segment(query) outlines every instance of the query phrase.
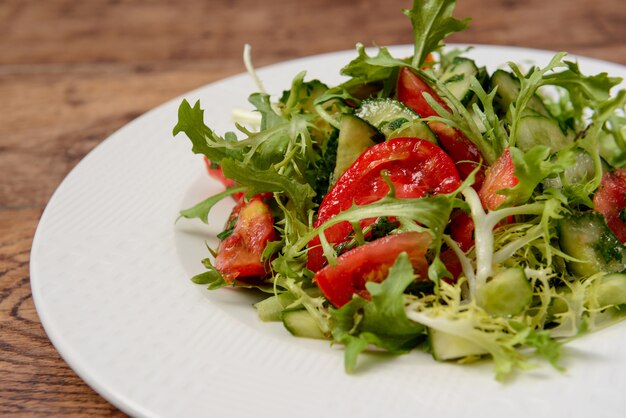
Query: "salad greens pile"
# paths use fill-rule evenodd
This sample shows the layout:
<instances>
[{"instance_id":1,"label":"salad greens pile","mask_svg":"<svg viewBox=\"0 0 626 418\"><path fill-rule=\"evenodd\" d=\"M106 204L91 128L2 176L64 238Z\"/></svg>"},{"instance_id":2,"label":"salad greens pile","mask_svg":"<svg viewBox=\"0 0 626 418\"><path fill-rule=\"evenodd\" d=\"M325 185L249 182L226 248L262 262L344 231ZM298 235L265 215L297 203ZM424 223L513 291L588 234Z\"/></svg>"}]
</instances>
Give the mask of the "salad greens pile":
<instances>
[{"instance_id":1,"label":"salad greens pile","mask_svg":"<svg viewBox=\"0 0 626 418\"><path fill-rule=\"evenodd\" d=\"M619 229L626 220L626 176L621 171L626 165L626 90L615 91L621 80L604 74L582 75L577 62L567 61L565 53L557 53L545 67L523 68L513 62L491 74L457 49L443 49L444 37L465 29L469 21L453 18L454 0L415 0L410 10L403 10L414 30L414 55L398 59L382 46L373 55L358 43L355 58L340 70L346 81L331 87L318 80L307 80L305 71L295 76L289 89L275 101L263 90L248 97L260 117L257 130L243 124L222 136L205 125L201 104L182 101L173 134L184 133L193 142L192 152L205 156L211 170L221 171L230 188L181 212L182 217L208 222L210 211L219 200L237 195L238 204L222 235L218 256L226 240L247 239L245 227L238 224L249 201L264 202L273 224L256 257L265 272L252 278L217 265L212 256L203 261L207 271L192 279L213 289L227 286L260 288L268 297L255 305L262 321L280 320L297 336L323 338L345 345L345 370L355 370L358 356L372 345L396 354L420 348L440 360L472 361L487 356L492 358L498 380L530 366L533 356L545 358L557 368L563 342L621 320L626 297L626 250ZM418 135L421 148L453 155L458 145L445 145L444 137L453 132L481 157L463 174L461 166L468 158L454 158L456 186L451 190L403 196L390 168L375 174L387 190L378 199L360 200L358 188L351 188L352 165L371 156L375 149ZM398 251L387 265L376 270L377 278L363 277L347 302L334 303L333 289L321 286L322 275L337 282L354 280L359 267L351 267L349 276L331 273L359 250L366 265L380 253L367 251L398 236L420 237L425 268L420 271L410 250ZM346 184L349 206L322 220L323 206L330 205L329 190ZM349 223L348 234L341 243L328 238L334 227ZM415 92L401 83L408 71L426 86ZM457 219L464 219L471 233L459 240ZM310 267L314 247L320 248L321 269ZM415 98L433 113L417 111L405 97ZM607 190L617 190L617 200L604 197ZM599 207L612 207L610 215Z\"/></svg>"}]
</instances>

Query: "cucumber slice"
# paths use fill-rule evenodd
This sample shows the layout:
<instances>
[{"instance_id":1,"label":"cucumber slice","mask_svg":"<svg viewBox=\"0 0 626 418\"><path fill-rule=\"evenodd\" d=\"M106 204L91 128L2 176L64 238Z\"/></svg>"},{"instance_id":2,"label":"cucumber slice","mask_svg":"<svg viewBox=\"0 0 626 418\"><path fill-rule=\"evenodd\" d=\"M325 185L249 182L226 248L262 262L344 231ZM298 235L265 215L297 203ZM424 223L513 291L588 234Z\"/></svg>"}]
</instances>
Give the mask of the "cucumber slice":
<instances>
[{"instance_id":1,"label":"cucumber slice","mask_svg":"<svg viewBox=\"0 0 626 418\"><path fill-rule=\"evenodd\" d=\"M612 273L621 272L626 269L626 248L608 227L603 216L597 212L575 215L568 215L559 220L557 228L561 250L566 254L581 261L579 262L569 261L567 265L570 272L576 276L587 277L600 272Z\"/></svg>"},{"instance_id":2,"label":"cucumber slice","mask_svg":"<svg viewBox=\"0 0 626 418\"><path fill-rule=\"evenodd\" d=\"M380 133L372 126L369 123L358 117L353 115L343 115L338 138L336 162L332 180L333 183L347 170L366 149L376 144L374 140Z\"/></svg>"},{"instance_id":3,"label":"cucumber slice","mask_svg":"<svg viewBox=\"0 0 626 418\"><path fill-rule=\"evenodd\" d=\"M419 120L420 116L402 103L396 100L387 98L381 99L371 99L363 101L361 107L356 114L361 118L365 120L375 127L388 139L403 137L411 137L420 138L428 141L437 144L437 140L436 136L430 129L427 124Z\"/></svg>"},{"instance_id":4,"label":"cucumber slice","mask_svg":"<svg viewBox=\"0 0 626 418\"><path fill-rule=\"evenodd\" d=\"M535 112L527 112L528 114L523 116L520 120L517 131L516 146L525 152L536 145L544 145L550 148L552 153L558 152L571 144L573 139L565 135L562 131L557 121L551 117L547 117Z\"/></svg>"},{"instance_id":5,"label":"cucumber slice","mask_svg":"<svg viewBox=\"0 0 626 418\"><path fill-rule=\"evenodd\" d=\"M280 321L282 311L297 299L290 293L282 293L270 297L259 302L253 305L260 319L265 322L274 321Z\"/></svg>"},{"instance_id":6,"label":"cucumber slice","mask_svg":"<svg viewBox=\"0 0 626 418\"><path fill-rule=\"evenodd\" d=\"M504 113L508 113L510 104L516 101L519 95L520 89L520 83L514 74L501 70L497 70L492 74L491 81L492 89L496 87L498 88L495 99L496 103L500 106ZM552 116L547 108L543 103L539 97L536 95L531 98L528 104L528 109L533 110L543 116L551 118Z\"/></svg>"},{"instance_id":7,"label":"cucumber slice","mask_svg":"<svg viewBox=\"0 0 626 418\"><path fill-rule=\"evenodd\" d=\"M428 332L428 337L433 356L436 360L441 361L460 359L465 357L476 356L487 354L486 350L480 346L464 338L437 330L429 329Z\"/></svg>"},{"instance_id":8,"label":"cucumber slice","mask_svg":"<svg viewBox=\"0 0 626 418\"><path fill-rule=\"evenodd\" d=\"M327 339L327 338L318 326L315 320L306 309L299 309L297 310L287 310L282 312L281 318L286 329L293 335L297 337L320 339Z\"/></svg>"},{"instance_id":9,"label":"cucumber slice","mask_svg":"<svg viewBox=\"0 0 626 418\"><path fill-rule=\"evenodd\" d=\"M445 68L439 80L444 83L449 91L464 105L466 105L472 97L473 93L470 89L470 81L472 77L477 77L479 73L479 70L474 61L470 59L462 57L455 57L451 64Z\"/></svg>"},{"instance_id":10,"label":"cucumber slice","mask_svg":"<svg viewBox=\"0 0 626 418\"><path fill-rule=\"evenodd\" d=\"M618 273L611 274L607 274L600 279L596 292L596 296L599 307L610 306L614 306L626 304L626 274Z\"/></svg>"},{"instance_id":11,"label":"cucumber slice","mask_svg":"<svg viewBox=\"0 0 626 418\"><path fill-rule=\"evenodd\" d=\"M559 189L566 185L582 184L591 180L595 174L595 164L592 156L583 149L578 148L573 151L576 153L576 161L573 165L568 167L560 176L552 178L547 178L543 181L544 187L550 187Z\"/></svg>"},{"instance_id":12,"label":"cucumber slice","mask_svg":"<svg viewBox=\"0 0 626 418\"><path fill-rule=\"evenodd\" d=\"M477 291L477 303L490 314L501 316L511 316L516 315L524 311L530 304L532 300L533 291L524 271L521 267L514 267L503 271L497 274Z\"/></svg>"}]
</instances>

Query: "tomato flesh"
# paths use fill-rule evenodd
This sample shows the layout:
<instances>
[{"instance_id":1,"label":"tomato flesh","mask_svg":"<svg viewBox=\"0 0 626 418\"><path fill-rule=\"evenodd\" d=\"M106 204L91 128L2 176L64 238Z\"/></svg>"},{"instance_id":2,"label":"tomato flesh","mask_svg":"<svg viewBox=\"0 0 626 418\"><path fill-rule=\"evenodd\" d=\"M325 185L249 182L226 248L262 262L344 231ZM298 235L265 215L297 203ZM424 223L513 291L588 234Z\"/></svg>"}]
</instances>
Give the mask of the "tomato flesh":
<instances>
[{"instance_id":1,"label":"tomato flesh","mask_svg":"<svg viewBox=\"0 0 626 418\"><path fill-rule=\"evenodd\" d=\"M437 136L442 147L456 164L462 179L466 178L483 160L482 155L476 146L459 130L452 128L441 122L432 121L427 124ZM434 100L446 110L450 111L449 107L443 99L424 81L408 67L403 67L399 73L397 84L397 98L422 117L439 116L424 97L424 93L428 93ZM483 178L482 168L476 175L475 188L479 188Z\"/></svg>"},{"instance_id":2,"label":"tomato flesh","mask_svg":"<svg viewBox=\"0 0 626 418\"><path fill-rule=\"evenodd\" d=\"M595 210L603 215L607 221L607 225L616 236L622 243L626 243L626 225L620 216L622 212L626 207L626 168L603 174L600 185L595 194L593 200Z\"/></svg>"},{"instance_id":3,"label":"tomato flesh","mask_svg":"<svg viewBox=\"0 0 626 418\"><path fill-rule=\"evenodd\" d=\"M441 148L425 140L414 138L396 138L373 146L366 150L340 178L325 197L320 206L314 226L318 227L334 216L355 204L362 205L374 202L384 197L389 191L389 187L381 175L381 171L387 170L389 179L395 187L396 197L403 198L416 198L431 194L449 193L457 189L461 183L458 172L452 160ZM335 245L346 241L353 230L350 222L343 222L325 229L325 237L330 244ZM307 268L315 272L321 269L326 262L318 236L309 245Z\"/></svg>"},{"instance_id":4,"label":"tomato flesh","mask_svg":"<svg viewBox=\"0 0 626 418\"><path fill-rule=\"evenodd\" d=\"M506 148L498 159L486 171L484 181L478 193L484 208L491 210L498 208L508 197L497 192L501 190L514 187L519 181L514 172L515 168L508 148Z\"/></svg>"},{"instance_id":5,"label":"tomato flesh","mask_svg":"<svg viewBox=\"0 0 626 418\"><path fill-rule=\"evenodd\" d=\"M247 202L241 200L232 212L227 225L235 222L232 234L219 243L214 265L228 283L240 278L265 277L268 268L267 263L262 260L262 254L268 242L276 240L277 236L273 223L273 217L269 206L258 196Z\"/></svg>"},{"instance_id":6,"label":"tomato flesh","mask_svg":"<svg viewBox=\"0 0 626 418\"><path fill-rule=\"evenodd\" d=\"M428 264L425 255L432 241L431 234L424 232L406 232L398 234L386 236L353 249L338 257L334 266L328 265L317 272L314 279L324 294L334 306L340 307L349 302L354 294L367 298L371 297L365 288L366 282L382 282L387 276L389 269L402 252L406 252L418 276L418 280L428 280L427 275Z\"/></svg>"}]
</instances>

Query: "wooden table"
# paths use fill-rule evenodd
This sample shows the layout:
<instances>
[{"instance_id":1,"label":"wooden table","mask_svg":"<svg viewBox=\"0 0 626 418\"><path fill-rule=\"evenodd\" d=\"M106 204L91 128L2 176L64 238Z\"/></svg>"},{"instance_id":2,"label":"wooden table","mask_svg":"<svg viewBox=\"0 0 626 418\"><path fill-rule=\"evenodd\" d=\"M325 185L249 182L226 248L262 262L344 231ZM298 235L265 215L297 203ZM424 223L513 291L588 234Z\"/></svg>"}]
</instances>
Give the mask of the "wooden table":
<instances>
[{"instance_id":1,"label":"wooden table","mask_svg":"<svg viewBox=\"0 0 626 418\"><path fill-rule=\"evenodd\" d=\"M259 0L153 0L84 0L1 0L0 9L0 415L117 415L121 413L87 386L56 353L41 326L31 296L28 265L31 242L42 210L63 177L95 146L135 117L163 102L196 87L244 70L241 58L243 43L252 43L255 64L259 66L303 56L354 47L355 42L383 45L410 43L412 35L408 21L399 10L410 6L409 1ZM554 50L561 50L626 64L626 9L622 0L459 0L456 17L474 16L470 29L450 39L457 42L513 45Z\"/></svg>"}]
</instances>

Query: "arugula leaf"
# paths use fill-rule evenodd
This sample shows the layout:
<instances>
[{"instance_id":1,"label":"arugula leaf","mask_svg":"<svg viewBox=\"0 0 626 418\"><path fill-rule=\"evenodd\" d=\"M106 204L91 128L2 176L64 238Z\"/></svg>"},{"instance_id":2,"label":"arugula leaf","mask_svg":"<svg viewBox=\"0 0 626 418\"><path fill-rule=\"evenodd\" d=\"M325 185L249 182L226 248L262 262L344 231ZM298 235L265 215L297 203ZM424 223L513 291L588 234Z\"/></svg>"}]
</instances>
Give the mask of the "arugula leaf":
<instances>
[{"instance_id":1,"label":"arugula leaf","mask_svg":"<svg viewBox=\"0 0 626 418\"><path fill-rule=\"evenodd\" d=\"M202 273L196 275L191 278L192 282L197 284L208 285L208 290L215 290L223 287L232 286L232 284L227 282L224 278L215 268L211 266L207 266L208 270Z\"/></svg>"},{"instance_id":2,"label":"arugula leaf","mask_svg":"<svg viewBox=\"0 0 626 418\"><path fill-rule=\"evenodd\" d=\"M417 70L424 61L427 55L439 47L439 43L448 35L465 29L470 19L459 20L452 18L452 13L456 4L456 0L414 0L412 8L403 10L404 14L410 19L413 29L415 47L412 59L398 59L392 56L388 49L380 46L375 56L368 55L363 44L359 43L355 46L359 55L341 70L341 74L349 76L359 80L365 84L380 81L384 83L383 92L389 92L395 84L395 74L400 67L409 66Z\"/></svg>"},{"instance_id":3,"label":"arugula leaf","mask_svg":"<svg viewBox=\"0 0 626 418\"><path fill-rule=\"evenodd\" d=\"M344 75L359 79L365 83L393 79L392 74L400 67L406 66L408 62L404 60L400 60L393 57L386 47L380 47L376 56L369 56L367 53L363 44L359 43L356 46L358 53L358 57L354 59L348 64L341 69L340 73Z\"/></svg>"},{"instance_id":4,"label":"arugula leaf","mask_svg":"<svg viewBox=\"0 0 626 418\"><path fill-rule=\"evenodd\" d=\"M181 132L185 133L192 143L192 151L197 154L203 154L212 161L218 163L224 158L228 157L233 158L240 158L238 153L231 148L232 141L227 140L219 136L204 123L204 110L200 108L200 103L198 100L192 108L187 100L183 100L178 111L178 121L173 130L174 136Z\"/></svg>"},{"instance_id":5,"label":"arugula leaf","mask_svg":"<svg viewBox=\"0 0 626 418\"><path fill-rule=\"evenodd\" d=\"M308 210L314 206L312 198L316 195L310 185L301 183L289 176L281 175L272 167L265 170L260 170L252 166L239 161L228 159L224 159L221 164L225 176L247 186L247 195L250 196L265 192L284 193L294 205L296 211L301 219L306 219Z\"/></svg>"},{"instance_id":6,"label":"arugula leaf","mask_svg":"<svg viewBox=\"0 0 626 418\"><path fill-rule=\"evenodd\" d=\"M204 200L190 208L180 211L180 216L188 219L199 218L204 224L208 223L208 215L214 205L226 197L236 193L247 190L245 186L239 186L227 189L225 191L212 196Z\"/></svg>"},{"instance_id":7,"label":"arugula leaf","mask_svg":"<svg viewBox=\"0 0 626 418\"><path fill-rule=\"evenodd\" d=\"M498 192L508 196L502 206L509 206L523 203L529 200L538 184L542 182L546 177L563 172L567 168L575 163L576 159L576 153L569 149L561 150L551 159L550 148L543 145L536 145L525 153L516 147L510 147L509 149L515 168L514 174L519 181L517 185L509 189L505 189Z\"/></svg>"},{"instance_id":8,"label":"arugula leaf","mask_svg":"<svg viewBox=\"0 0 626 418\"><path fill-rule=\"evenodd\" d=\"M265 93L254 93L249 96L249 102L255 106L262 116L260 130L263 131L269 128L279 124L283 122L282 117L275 112L271 104L269 95Z\"/></svg>"},{"instance_id":9,"label":"arugula leaf","mask_svg":"<svg viewBox=\"0 0 626 418\"><path fill-rule=\"evenodd\" d=\"M403 353L409 351L421 343L425 336L425 328L407 318L404 308L404 291L412 283L416 276L407 254L402 252L390 269L387 278L381 283L370 282L365 285L371 296L371 301L357 297L339 309L331 311L332 334L335 340L345 345L345 367L347 372L351 372L355 369L358 355L364 351L369 345L373 344L392 353Z\"/></svg>"},{"instance_id":10,"label":"arugula leaf","mask_svg":"<svg viewBox=\"0 0 626 418\"><path fill-rule=\"evenodd\" d=\"M581 73L578 64L570 61L563 61L568 69L557 73L549 74L543 76L542 85L553 85L562 87L567 89L571 92L577 89L585 98L598 102L604 101L609 98L611 89L623 80L617 77L609 77L606 73L602 73L592 76L586 76Z\"/></svg>"},{"instance_id":11,"label":"arugula leaf","mask_svg":"<svg viewBox=\"0 0 626 418\"><path fill-rule=\"evenodd\" d=\"M419 68L426 58L428 54L436 49L444 38L451 34L465 30L470 19L458 20L452 17L452 14L456 5L456 0L414 0L412 8L407 10L403 10L403 13L410 18L413 27L414 37L414 53L411 65L415 68Z\"/></svg>"}]
</instances>

